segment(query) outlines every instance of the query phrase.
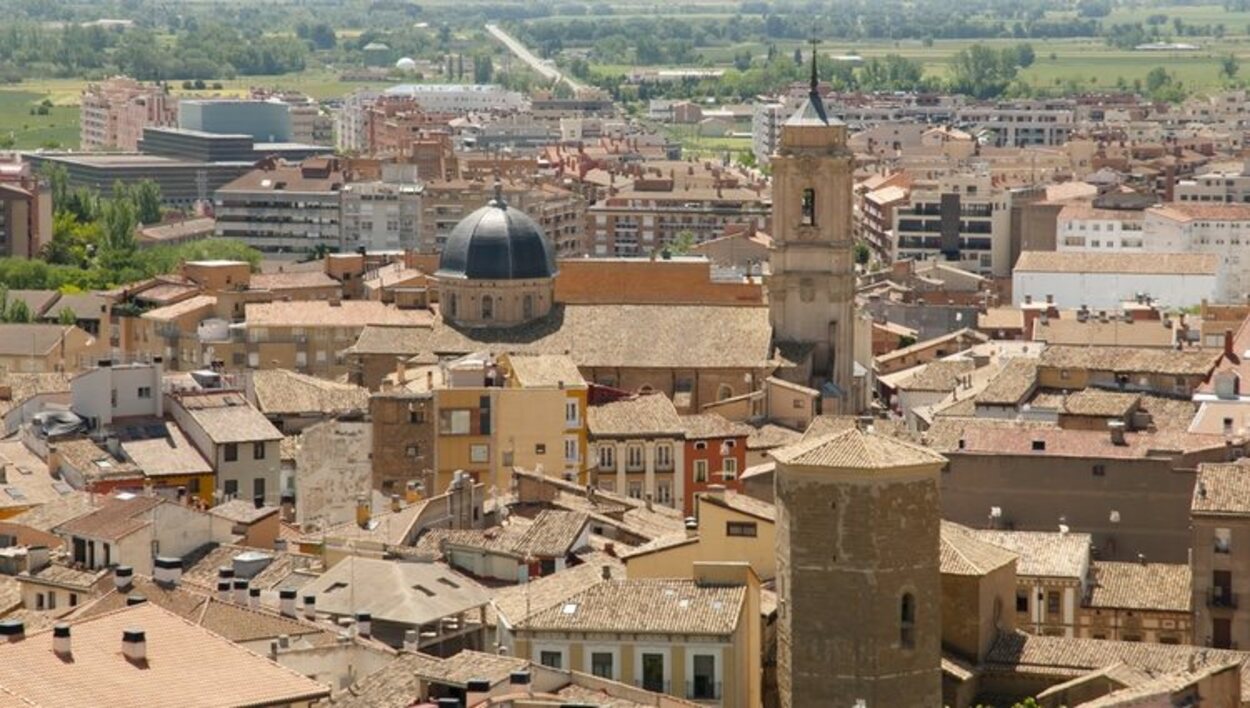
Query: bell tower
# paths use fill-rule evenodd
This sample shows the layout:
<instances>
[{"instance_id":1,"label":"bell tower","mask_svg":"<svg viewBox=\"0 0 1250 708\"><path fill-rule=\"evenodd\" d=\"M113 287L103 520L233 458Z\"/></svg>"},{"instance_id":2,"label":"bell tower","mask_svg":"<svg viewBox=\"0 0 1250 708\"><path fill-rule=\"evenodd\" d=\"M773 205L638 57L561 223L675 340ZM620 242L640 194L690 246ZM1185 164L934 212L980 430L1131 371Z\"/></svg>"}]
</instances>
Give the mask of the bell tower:
<instances>
[{"instance_id":1,"label":"bell tower","mask_svg":"<svg viewBox=\"0 0 1250 708\"><path fill-rule=\"evenodd\" d=\"M854 346L854 296L855 284L852 222L853 155L847 145L847 126L828 116L817 87L816 51L813 45L810 92L802 107L782 125L778 153L772 157L773 183L771 275L768 280L771 322L776 343L811 346L811 376L813 384L833 383L842 402L841 410L826 413L851 413Z\"/></svg>"}]
</instances>

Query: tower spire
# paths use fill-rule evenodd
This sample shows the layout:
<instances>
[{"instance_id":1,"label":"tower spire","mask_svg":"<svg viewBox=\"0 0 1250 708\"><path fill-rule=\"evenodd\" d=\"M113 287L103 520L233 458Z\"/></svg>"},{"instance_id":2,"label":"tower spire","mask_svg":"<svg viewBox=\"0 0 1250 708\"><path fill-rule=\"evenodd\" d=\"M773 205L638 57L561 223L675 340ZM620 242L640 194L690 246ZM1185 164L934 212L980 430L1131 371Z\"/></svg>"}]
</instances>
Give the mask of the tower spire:
<instances>
[{"instance_id":1,"label":"tower spire","mask_svg":"<svg viewBox=\"0 0 1250 708\"><path fill-rule=\"evenodd\" d=\"M817 58L816 46L819 41L814 37L809 40L811 47L811 62L810 85L810 91L813 96L818 95L818 81Z\"/></svg>"}]
</instances>

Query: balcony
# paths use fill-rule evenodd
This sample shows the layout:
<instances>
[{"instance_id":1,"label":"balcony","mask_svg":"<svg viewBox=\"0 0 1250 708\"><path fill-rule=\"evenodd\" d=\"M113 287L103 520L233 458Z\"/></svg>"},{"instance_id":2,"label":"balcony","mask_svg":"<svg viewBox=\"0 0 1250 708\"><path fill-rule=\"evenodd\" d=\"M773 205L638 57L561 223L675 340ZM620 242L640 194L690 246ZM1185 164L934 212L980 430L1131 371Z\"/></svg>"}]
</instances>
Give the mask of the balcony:
<instances>
[{"instance_id":1,"label":"balcony","mask_svg":"<svg viewBox=\"0 0 1250 708\"><path fill-rule=\"evenodd\" d=\"M709 701L720 700L722 697L722 687L720 682L696 679L695 681L687 681L685 688L685 696L688 700L703 701Z\"/></svg>"},{"instance_id":2,"label":"balcony","mask_svg":"<svg viewBox=\"0 0 1250 708\"><path fill-rule=\"evenodd\" d=\"M1236 609L1238 605L1238 600L1237 595L1230 590L1219 586L1216 586L1208 590L1207 604L1209 608Z\"/></svg>"}]
</instances>

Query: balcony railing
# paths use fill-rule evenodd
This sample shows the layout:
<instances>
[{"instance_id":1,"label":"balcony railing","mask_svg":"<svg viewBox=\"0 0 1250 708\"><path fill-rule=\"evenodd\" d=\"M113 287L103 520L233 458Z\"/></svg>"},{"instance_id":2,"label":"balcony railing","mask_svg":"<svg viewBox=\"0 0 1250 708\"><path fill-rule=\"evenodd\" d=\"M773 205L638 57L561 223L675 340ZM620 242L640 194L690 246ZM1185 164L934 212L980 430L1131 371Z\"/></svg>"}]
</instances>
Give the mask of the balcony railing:
<instances>
[{"instance_id":1,"label":"balcony railing","mask_svg":"<svg viewBox=\"0 0 1250 708\"><path fill-rule=\"evenodd\" d=\"M721 682L696 680L696 681L686 681L686 698L690 700L718 700L722 698L722 689Z\"/></svg>"},{"instance_id":2,"label":"balcony railing","mask_svg":"<svg viewBox=\"0 0 1250 708\"><path fill-rule=\"evenodd\" d=\"M1236 594L1225 588L1216 586L1208 591L1208 607L1215 608L1219 608L1236 609L1238 605L1238 599Z\"/></svg>"},{"instance_id":3,"label":"balcony railing","mask_svg":"<svg viewBox=\"0 0 1250 708\"><path fill-rule=\"evenodd\" d=\"M656 681L647 681L643 679L636 679L634 683L636 687L656 693L663 694L670 694L671 684L670 680Z\"/></svg>"}]
</instances>

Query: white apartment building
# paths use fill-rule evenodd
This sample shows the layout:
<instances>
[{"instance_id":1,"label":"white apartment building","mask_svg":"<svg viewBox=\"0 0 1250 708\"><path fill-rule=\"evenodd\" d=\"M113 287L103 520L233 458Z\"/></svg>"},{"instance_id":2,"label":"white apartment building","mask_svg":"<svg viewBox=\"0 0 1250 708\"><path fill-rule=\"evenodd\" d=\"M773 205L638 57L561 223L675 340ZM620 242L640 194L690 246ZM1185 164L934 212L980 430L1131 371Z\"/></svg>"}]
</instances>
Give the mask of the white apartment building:
<instances>
[{"instance_id":1,"label":"white apartment building","mask_svg":"<svg viewBox=\"0 0 1250 708\"><path fill-rule=\"evenodd\" d=\"M368 147L366 115L368 109L381 94L377 90L359 89L345 97L334 115L335 144L338 151L348 153L365 151Z\"/></svg>"},{"instance_id":2,"label":"white apartment building","mask_svg":"<svg viewBox=\"0 0 1250 708\"><path fill-rule=\"evenodd\" d=\"M425 112L446 113L461 113L491 111L512 112L525 111L529 105L527 98L519 92L507 90L497 85L425 84L400 84L385 90L384 95L412 98Z\"/></svg>"},{"instance_id":3,"label":"white apartment building","mask_svg":"<svg viewBox=\"0 0 1250 708\"><path fill-rule=\"evenodd\" d=\"M1250 205L1238 204L1207 204L1188 202L1173 202L1147 210L1143 232L1144 249L1149 252L1162 253L1210 253L1219 256L1222 273L1219 299L1227 301L1242 300L1250 293L1250 273L1246 273L1250 260Z\"/></svg>"},{"instance_id":4,"label":"white apartment building","mask_svg":"<svg viewBox=\"0 0 1250 708\"><path fill-rule=\"evenodd\" d=\"M913 184L909 203L895 208L893 217L894 245L893 259L942 260L980 275L1006 277L1011 273L1011 191L994 185L989 173L976 172L944 176L934 181L918 181Z\"/></svg>"},{"instance_id":5,"label":"white apartment building","mask_svg":"<svg viewBox=\"0 0 1250 708\"><path fill-rule=\"evenodd\" d=\"M964 106L957 111L956 118L959 124L970 130L988 130L994 133L994 144L999 147L1039 145L1057 146L1066 143L1075 126L1075 105L1070 101L1021 101L982 105Z\"/></svg>"},{"instance_id":6,"label":"white apartment building","mask_svg":"<svg viewBox=\"0 0 1250 708\"><path fill-rule=\"evenodd\" d=\"M760 102L753 104L752 123L752 143L753 153L759 165L766 165L776 150L780 133L780 126L790 114L785 111L785 104L780 102ZM671 116L671 102L669 115Z\"/></svg>"},{"instance_id":7,"label":"white apartment building","mask_svg":"<svg viewBox=\"0 0 1250 708\"><path fill-rule=\"evenodd\" d=\"M1143 247L1144 210L1098 208L1087 204L1077 203L1064 206L1056 218L1056 249L1062 251L1110 252L1121 250L1140 251Z\"/></svg>"},{"instance_id":8,"label":"white apartment building","mask_svg":"<svg viewBox=\"0 0 1250 708\"><path fill-rule=\"evenodd\" d=\"M1243 169L1235 171L1216 170L1197 175L1193 178L1179 181L1175 186L1175 200L1180 202L1219 203L1250 203L1250 175Z\"/></svg>"},{"instance_id":9,"label":"white apartment building","mask_svg":"<svg viewBox=\"0 0 1250 708\"><path fill-rule=\"evenodd\" d=\"M340 192L341 208L341 252L351 252L362 246L369 251L419 250L423 187L419 184L378 181L345 184Z\"/></svg>"}]
</instances>

